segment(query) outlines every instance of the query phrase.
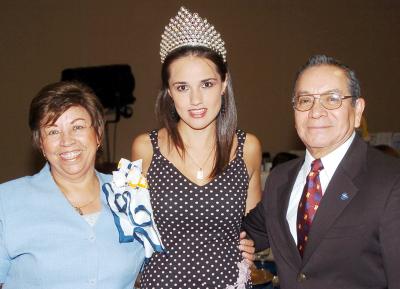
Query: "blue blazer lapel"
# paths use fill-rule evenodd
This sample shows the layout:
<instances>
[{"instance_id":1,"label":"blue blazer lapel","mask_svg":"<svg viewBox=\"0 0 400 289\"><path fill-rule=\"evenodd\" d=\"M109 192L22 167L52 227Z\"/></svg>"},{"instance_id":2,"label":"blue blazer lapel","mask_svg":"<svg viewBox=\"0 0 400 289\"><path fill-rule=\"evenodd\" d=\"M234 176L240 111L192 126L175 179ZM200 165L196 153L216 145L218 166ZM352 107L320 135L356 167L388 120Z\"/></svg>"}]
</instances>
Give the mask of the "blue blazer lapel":
<instances>
[{"instance_id":1,"label":"blue blazer lapel","mask_svg":"<svg viewBox=\"0 0 400 289\"><path fill-rule=\"evenodd\" d=\"M322 199L310 230L308 242L303 257L303 264L306 263L317 248L326 234L339 216L356 195L358 191L356 177L360 175L365 164L366 158L367 145L360 139L356 135L356 137L343 159L336 170L330 182Z\"/></svg>"}]
</instances>

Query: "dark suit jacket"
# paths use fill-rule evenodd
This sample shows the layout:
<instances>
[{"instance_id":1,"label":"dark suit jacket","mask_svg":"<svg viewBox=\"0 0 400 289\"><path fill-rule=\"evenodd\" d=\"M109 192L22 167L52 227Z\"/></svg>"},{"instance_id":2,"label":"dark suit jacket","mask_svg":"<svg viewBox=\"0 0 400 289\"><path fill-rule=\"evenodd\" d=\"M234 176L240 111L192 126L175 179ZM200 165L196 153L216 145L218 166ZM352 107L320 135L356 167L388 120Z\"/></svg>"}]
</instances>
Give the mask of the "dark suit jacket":
<instances>
[{"instance_id":1,"label":"dark suit jacket","mask_svg":"<svg viewBox=\"0 0 400 289\"><path fill-rule=\"evenodd\" d=\"M400 160L389 157L370 147L357 136L339 165L328 186L313 221L303 259L300 256L286 220L286 215L290 194L297 175L305 158L294 160L276 167L271 173L267 180L262 202L248 214L244 221L244 228L256 244L256 249L271 247L277 266L281 289L294 289L298 288L311 289L365 289L400 288Z\"/></svg>"}]
</instances>

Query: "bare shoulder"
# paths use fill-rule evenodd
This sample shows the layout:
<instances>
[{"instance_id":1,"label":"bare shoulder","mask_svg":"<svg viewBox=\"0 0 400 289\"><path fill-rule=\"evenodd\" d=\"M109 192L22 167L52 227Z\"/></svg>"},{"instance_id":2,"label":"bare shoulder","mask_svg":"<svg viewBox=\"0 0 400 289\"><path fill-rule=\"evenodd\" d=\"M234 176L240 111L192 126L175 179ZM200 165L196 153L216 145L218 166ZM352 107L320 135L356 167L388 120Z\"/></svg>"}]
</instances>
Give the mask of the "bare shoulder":
<instances>
[{"instance_id":1,"label":"bare shoulder","mask_svg":"<svg viewBox=\"0 0 400 289\"><path fill-rule=\"evenodd\" d=\"M248 213L251 209L255 207L257 203L261 200L261 178L260 173L261 167L262 151L261 144L257 137L253 134L247 133L246 138L244 145L243 152L243 158L247 168L250 178L248 190L248 194L246 202L246 213Z\"/></svg>"},{"instance_id":2,"label":"bare shoulder","mask_svg":"<svg viewBox=\"0 0 400 289\"><path fill-rule=\"evenodd\" d=\"M244 157L246 158L261 157L261 150L262 152L261 144L258 138L254 135L250 133L247 133L246 135L246 139L245 141L243 151L244 149Z\"/></svg>"},{"instance_id":3,"label":"bare shoulder","mask_svg":"<svg viewBox=\"0 0 400 289\"><path fill-rule=\"evenodd\" d=\"M153 150L150 138L148 134L144 133L145 134L141 134L134 138L131 148L131 160L143 159L142 167L143 165L143 171L146 172L150 164L152 158L153 152Z\"/></svg>"},{"instance_id":4,"label":"bare shoulder","mask_svg":"<svg viewBox=\"0 0 400 289\"><path fill-rule=\"evenodd\" d=\"M261 165L262 151L261 144L257 137L253 134L247 133L246 135L246 139L244 144L243 153L243 158L249 170L250 175L254 170L258 170Z\"/></svg>"},{"instance_id":5,"label":"bare shoulder","mask_svg":"<svg viewBox=\"0 0 400 289\"><path fill-rule=\"evenodd\" d=\"M147 133L143 133L134 138L133 142L132 143L132 158L139 158L149 154L152 154L152 146L150 138L148 134Z\"/></svg>"}]
</instances>

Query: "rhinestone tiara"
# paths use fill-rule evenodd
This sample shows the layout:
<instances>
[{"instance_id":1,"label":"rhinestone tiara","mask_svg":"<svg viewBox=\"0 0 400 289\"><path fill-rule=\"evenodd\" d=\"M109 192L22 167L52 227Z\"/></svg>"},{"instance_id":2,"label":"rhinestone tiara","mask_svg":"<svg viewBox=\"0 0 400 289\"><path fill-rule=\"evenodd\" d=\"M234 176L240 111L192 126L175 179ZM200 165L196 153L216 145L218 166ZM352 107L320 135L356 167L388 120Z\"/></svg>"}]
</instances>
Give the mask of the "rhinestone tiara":
<instances>
[{"instance_id":1,"label":"rhinestone tiara","mask_svg":"<svg viewBox=\"0 0 400 289\"><path fill-rule=\"evenodd\" d=\"M214 26L208 23L207 19L203 19L196 13L192 13L182 6L175 17L171 18L169 23L166 27L161 37L160 49L161 63L163 63L168 54L179 47L188 46L202 46L211 49L222 57L224 62L226 62L226 50L220 34L215 30Z\"/></svg>"}]
</instances>

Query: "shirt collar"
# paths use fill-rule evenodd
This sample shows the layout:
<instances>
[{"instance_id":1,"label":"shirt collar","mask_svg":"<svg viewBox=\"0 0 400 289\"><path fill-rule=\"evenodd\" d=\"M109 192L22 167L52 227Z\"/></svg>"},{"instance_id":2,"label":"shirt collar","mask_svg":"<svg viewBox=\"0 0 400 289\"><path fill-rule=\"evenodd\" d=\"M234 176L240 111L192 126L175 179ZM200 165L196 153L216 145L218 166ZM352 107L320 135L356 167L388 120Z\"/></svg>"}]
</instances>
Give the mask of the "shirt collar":
<instances>
[{"instance_id":1,"label":"shirt collar","mask_svg":"<svg viewBox=\"0 0 400 289\"><path fill-rule=\"evenodd\" d=\"M355 137L355 131L342 145L341 145L333 151L321 158L322 163L324 168L321 172L326 173L330 180L336 170L336 169L349 148ZM311 166L312 161L315 159L308 150L306 150L305 161L303 167L306 170L305 175L309 173Z\"/></svg>"}]
</instances>

